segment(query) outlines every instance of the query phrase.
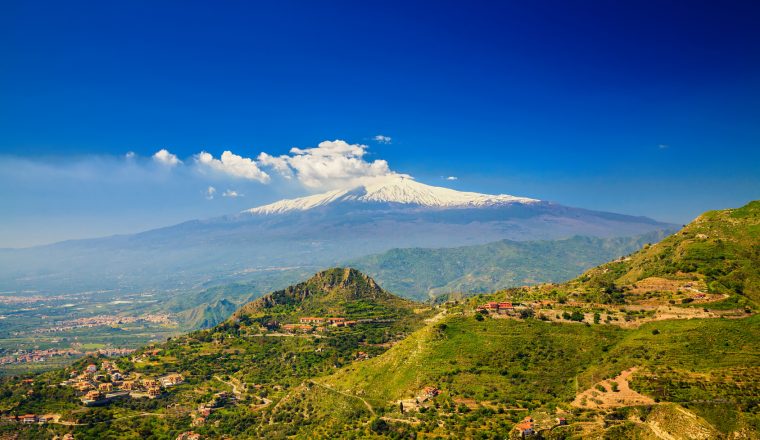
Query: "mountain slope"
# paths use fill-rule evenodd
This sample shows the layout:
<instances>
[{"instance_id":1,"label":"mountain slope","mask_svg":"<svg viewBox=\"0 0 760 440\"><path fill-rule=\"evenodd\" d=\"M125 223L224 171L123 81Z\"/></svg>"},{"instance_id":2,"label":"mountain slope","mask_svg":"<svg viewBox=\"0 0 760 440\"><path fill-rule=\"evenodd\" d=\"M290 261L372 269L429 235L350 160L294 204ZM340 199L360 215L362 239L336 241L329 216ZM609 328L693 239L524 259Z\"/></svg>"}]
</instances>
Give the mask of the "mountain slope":
<instances>
[{"instance_id":1,"label":"mountain slope","mask_svg":"<svg viewBox=\"0 0 760 440\"><path fill-rule=\"evenodd\" d=\"M394 249L384 253L356 259L346 264L371 275L387 288L404 296L420 300L451 292L478 293L543 282L560 282L573 278L589 268L630 253L639 249L646 244L660 241L669 231L657 231L645 235L628 238L602 238L578 236L563 240L518 242L507 240L481 245L453 248L431 249L420 248Z\"/></svg>"},{"instance_id":2,"label":"mountain slope","mask_svg":"<svg viewBox=\"0 0 760 440\"><path fill-rule=\"evenodd\" d=\"M203 329L212 327L226 320L233 313L240 307L235 303L223 298L212 303L206 303L183 311L177 315L184 328L193 329Z\"/></svg>"},{"instance_id":3,"label":"mountain slope","mask_svg":"<svg viewBox=\"0 0 760 440\"><path fill-rule=\"evenodd\" d=\"M659 282L661 291L698 289L705 293L726 295L745 302L760 303L760 201L753 201L740 208L706 212L677 233L630 256L592 269L567 285L572 290L593 293L628 295L633 298L651 281ZM675 287L667 289L668 284Z\"/></svg>"},{"instance_id":4,"label":"mountain slope","mask_svg":"<svg viewBox=\"0 0 760 440\"><path fill-rule=\"evenodd\" d=\"M530 414L548 432L556 427L556 416L569 418L576 438L632 438L626 433L636 427L613 422L635 414L637 421L662 424L662 420L648 416L662 410L657 404L638 409L626 408L625 404L597 411L573 410L568 403L574 399L578 391L591 387L601 379L617 376L619 372L636 366L641 370L634 378L633 388L661 400L665 409L672 401L684 404L713 425L703 423L709 431L751 440L759 430L752 412L757 385L751 385L758 372L756 352L760 349L757 316L740 320L689 320L665 321L631 330L602 325L557 324L534 320L488 319L479 321L470 316L452 316L419 330L380 356L342 369L318 382L332 390L350 390L351 396L359 396L376 408L391 408L385 412L387 419L422 420L432 417L439 422L427 431L440 435L458 428L457 437L468 438L483 430L499 431L503 437L517 421ZM426 387L438 388L438 395L420 409ZM732 350L724 345L743 347L743 351ZM732 418L730 423L721 422L721 416ZM676 430L673 438L684 438ZM616 437L608 437L616 432L624 432ZM602 390L594 388L595 397ZM582 431L593 427L594 433ZM726 344L712 342L718 338Z\"/></svg>"}]
</instances>

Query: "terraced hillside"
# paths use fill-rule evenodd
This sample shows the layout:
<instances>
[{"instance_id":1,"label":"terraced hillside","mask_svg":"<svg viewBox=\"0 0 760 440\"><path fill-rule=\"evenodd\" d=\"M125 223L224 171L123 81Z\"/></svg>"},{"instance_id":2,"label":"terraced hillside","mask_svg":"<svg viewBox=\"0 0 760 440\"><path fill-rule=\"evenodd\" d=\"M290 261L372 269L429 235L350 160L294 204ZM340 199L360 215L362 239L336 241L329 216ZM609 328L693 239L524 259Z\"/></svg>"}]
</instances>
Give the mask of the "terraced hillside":
<instances>
[{"instance_id":1,"label":"terraced hillside","mask_svg":"<svg viewBox=\"0 0 760 440\"><path fill-rule=\"evenodd\" d=\"M564 287L566 291L582 293L578 296L616 302L624 297L629 301L641 300L641 294L652 293L667 299L667 294L682 300L691 293L722 295L730 298L729 305L757 306L760 301L760 221L760 201L754 201L740 208L706 212L674 235L629 256L594 268ZM654 289L637 288L649 281L654 281Z\"/></svg>"}]
</instances>

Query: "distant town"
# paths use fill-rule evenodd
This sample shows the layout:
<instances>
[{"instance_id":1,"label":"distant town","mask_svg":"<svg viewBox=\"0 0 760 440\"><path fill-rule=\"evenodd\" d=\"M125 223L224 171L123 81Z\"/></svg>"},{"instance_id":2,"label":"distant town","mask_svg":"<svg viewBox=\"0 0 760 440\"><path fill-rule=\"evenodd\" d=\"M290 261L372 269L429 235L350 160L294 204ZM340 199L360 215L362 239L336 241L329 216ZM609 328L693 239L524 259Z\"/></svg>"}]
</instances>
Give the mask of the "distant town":
<instances>
[{"instance_id":1,"label":"distant town","mask_svg":"<svg viewBox=\"0 0 760 440\"><path fill-rule=\"evenodd\" d=\"M0 365L4 365L43 362L55 357L67 357L76 358L88 355L121 356L133 353L136 350L125 348L105 348L92 351L83 351L72 348L67 349L20 350L10 355L0 357Z\"/></svg>"},{"instance_id":2,"label":"distant town","mask_svg":"<svg viewBox=\"0 0 760 440\"><path fill-rule=\"evenodd\" d=\"M175 323L168 314L158 313L160 314L148 314L137 316L129 316L101 315L89 317L85 317L72 320L57 322L53 327L37 329L33 330L32 333L51 333L67 331L80 328L91 328L105 326L112 326L142 322L163 325L171 325ZM21 334L19 331L13 334Z\"/></svg>"}]
</instances>

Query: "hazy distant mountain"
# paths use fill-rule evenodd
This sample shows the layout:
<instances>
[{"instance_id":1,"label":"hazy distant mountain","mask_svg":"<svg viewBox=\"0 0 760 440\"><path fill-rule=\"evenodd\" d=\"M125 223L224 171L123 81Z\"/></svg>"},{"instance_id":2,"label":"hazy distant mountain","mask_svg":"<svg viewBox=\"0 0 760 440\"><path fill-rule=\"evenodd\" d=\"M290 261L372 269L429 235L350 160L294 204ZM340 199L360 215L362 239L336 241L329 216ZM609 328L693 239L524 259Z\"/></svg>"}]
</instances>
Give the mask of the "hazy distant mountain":
<instances>
[{"instance_id":1,"label":"hazy distant mountain","mask_svg":"<svg viewBox=\"0 0 760 440\"><path fill-rule=\"evenodd\" d=\"M548 282L561 282L574 278L587 269L638 250L646 244L660 242L671 231L661 230L634 237L601 238L576 236L568 239L544 241L521 241L505 240L479 245L439 249L419 248L393 249L383 253L359 258L347 264L372 276L389 290L404 297L422 300L448 293L476 293L489 292L510 287Z\"/></svg>"},{"instance_id":2,"label":"hazy distant mountain","mask_svg":"<svg viewBox=\"0 0 760 440\"><path fill-rule=\"evenodd\" d=\"M420 247L436 248L480 244L506 239L517 240L557 239L580 235L602 237L633 236L673 226L646 218L586 210L528 198L463 192L425 185L407 178L394 177L369 185L273 203L230 216L189 222L136 234L66 242L31 248L0 251L0 284L5 290L26 289L57 291L111 288L188 288L219 280L253 280L264 268L299 267L325 267L350 259L397 248Z\"/></svg>"}]
</instances>

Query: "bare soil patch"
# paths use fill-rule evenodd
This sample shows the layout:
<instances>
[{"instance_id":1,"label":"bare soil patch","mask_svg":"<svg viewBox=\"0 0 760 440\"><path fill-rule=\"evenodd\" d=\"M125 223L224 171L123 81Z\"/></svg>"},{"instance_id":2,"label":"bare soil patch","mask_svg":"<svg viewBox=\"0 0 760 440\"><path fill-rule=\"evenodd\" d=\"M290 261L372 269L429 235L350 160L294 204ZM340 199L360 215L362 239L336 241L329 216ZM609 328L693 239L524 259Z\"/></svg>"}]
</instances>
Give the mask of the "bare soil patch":
<instances>
[{"instance_id":1,"label":"bare soil patch","mask_svg":"<svg viewBox=\"0 0 760 440\"><path fill-rule=\"evenodd\" d=\"M632 375L637 370L637 366L624 371L615 378L604 380L577 395L572 405L579 408L590 408L595 409L642 405L651 405L655 403L653 399L643 395L631 389L629 385L629 380Z\"/></svg>"}]
</instances>

